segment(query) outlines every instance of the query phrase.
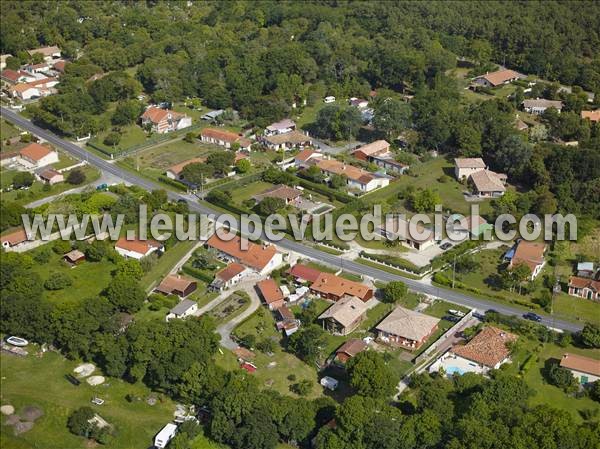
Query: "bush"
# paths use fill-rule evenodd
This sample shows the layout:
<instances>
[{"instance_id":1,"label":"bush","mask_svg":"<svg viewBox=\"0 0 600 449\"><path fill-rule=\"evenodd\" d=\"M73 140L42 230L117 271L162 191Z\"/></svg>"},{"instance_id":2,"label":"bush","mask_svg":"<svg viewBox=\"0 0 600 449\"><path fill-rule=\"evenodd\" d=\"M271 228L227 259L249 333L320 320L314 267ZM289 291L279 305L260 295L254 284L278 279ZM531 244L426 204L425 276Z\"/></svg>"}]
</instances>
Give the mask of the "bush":
<instances>
[{"instance_id":1,"label":"bush","mask_svg":"<svg viewBox=\"0 0 600 449\"><path fill-rule=\"evenodd\" d=\"M85 174L82 170L78 169L71 170L67 177L67 182L70 184L75 185L79 185L85 182L86 178Z\"/></svg>"},{"instance_id":2,"label":"bush","mask_svg":"<svg viewBox=\"0 0 600 449\"><path fill-rule=\"evenodd\" d=\"M159 179L159 181L169 185L181 191L187 191L187 188L188 189L186 185L178 181L169 178L165 176L161 176L157 179Z\"/></svg>"},{"instance_id":3,"label":"bush","mask_svg":"<svg viewBox=\"0 0 600 449\"><path fill-rule=\"evenodd\" d=\"M53 243L52 250L57 254L63 255L64 254L72 250L71 242L67 240L63 240L59 239Z\"/></svg>"},{"instance_id":4,"label":"bush","mask_svg":"<svg viewBox=\"0 0 600 449\"><path fill-rule=\"evenodd\" d=\"M561 367L559 364L554 363L548 368L546 376L547 380L553 385L558 387L566 391L569 391L576 387L577 383L572 373L569 369Z\"/></svg>"},{"instance_id":5,"label":"bush","mask_svg":"<svg viewBox=\"0 0 600 449\"><path fill-rule=\"evenodd\" d=\"M597 326L590 323L587 323L582 330L580 335L582 343L586 346L592 348L600 348L600 326Z\"/></svg>"},{"instance_id":6,"label":"bush","mask_svg":"<svg viewBox=\"0 0 600 449\"><path fill-rule=\"evenodd\" d=\"M13 184L14 188L18 189L24 187L28 187L32 185L35 179L33 175L31 173L27 172L19 172L14 175L13 180Z\"/></svg>"},{"instance_id":7,"label":"bush","mask_svg":"<svg viewBox=\"0 0 600 449\"><path fill-rule=\"evenodd\" d=\"M44 288L51 291L60 290L72 285L72 280L67 274L58 272L59 273L53 273L50 278L46 280L44 284Z\"/></svg>"},{"instance_id":8,"label":"bush","mask_svg":"<svg viewBox=\"0 0 600 449\"><path fill-rule=\"evenodd\" d=\"M314 383L311 381L306 379L294 384L293 384L289 387L291 391L299 395L300 396L307 396L312 390Z\"/></svg>"}]
</instances>

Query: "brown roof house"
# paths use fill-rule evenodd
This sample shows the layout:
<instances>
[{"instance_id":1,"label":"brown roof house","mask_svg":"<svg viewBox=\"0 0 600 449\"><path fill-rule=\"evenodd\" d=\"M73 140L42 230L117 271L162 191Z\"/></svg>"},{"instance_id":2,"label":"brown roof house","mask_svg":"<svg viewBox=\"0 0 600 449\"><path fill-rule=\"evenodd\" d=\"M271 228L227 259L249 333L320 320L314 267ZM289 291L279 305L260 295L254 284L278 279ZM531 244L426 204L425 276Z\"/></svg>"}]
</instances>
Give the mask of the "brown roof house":
<instances>
[{"instance_id":1,"label":"brown roof house","mask_svg":"<svg viewBox=\"0 0 600 449\"><path fill-rule=\"evenodd\" d=\"M257 287L260 294L270 310L276 310L284 305L284 297L283 293L274 279L266 279L257 283L256 287Z\"/></svg>"},{"instance_id":2,"label":"brown roof house","mask_svg":"<svg viewBox=\"0 0 600 449\"><path fill-rule=\"evenodd\" d=\"M581 111L581 118L590 120L592 122L600 122L600 109L596 109L598 110L590 111Z\"/></svg>"},{"instance_id":3,"label":"brown roof house","mask_svg":"<svg viewBox=\"0 0 600 449\"><path fill-rule=\"evenodd\" d=\"M573 375L578 381L581 384L586 384L600 380L600 360L593 359L588 357L567 353L565 353L560 362L560 366L570 370Z\"/></svg>"},{"instance_id":4,"label":"brown roof house","mask_svg":"<svg viewBox=\"0 0 600 449\"><path fill-rule=\"evenodd\" d=\"M313 149L306 148L295 155L294 160L294 165L298 168L305 168L309 166L309 162L315 161L324 157L323 153L321 153Z\"/></svg>"},{"instance_id":5,"label":"brown roof house","mask_svg":"<svg viewBox=\"0 0 600 449\"><path fill-rule=\"evenodd\" d=\"M141 122L142 126L150 126L153 132L161 134L170 132L186 128L192 125L192 118L184 114L167 109L162 109L155 106L149 106L141 116Z\"/></svg>"},{"instance_id":6,"label":"brown roof house","mask_svg":"<svg viewBox=\"0 0 600 449\"><path fill-rule=\"evenodd\" d=\"M296 264L289 269L287 273L293 277L295 281L299 283L314 282L320 277L321 271L317 269L301 264Z\"/></svg>"},{"instance_id":7,"label":"brown roof house","mask_svg":"<svg viewBox=\"0 0 600 449\"><path fill-rule=\"evenodd\" d=\"M63 259L69 264L73 266L74 266L81 263L85 261L85 254L82 252L76 249L75 249L63 255Z\"/></svg>"},{"instance_id":8,"label":"brown roof house","mask_svg":"<svg viewBox=\"0 0 600 449\"><path fill-rule=\"evenodd\" d=\"M525 76L513 70L506 69L493 72L489 72L484 75L477 77L473 80L475 84L486 87L495 87L511 83L511 82L525 77Z\"/></svg>"},{"instance_id":9,"label":"brown roof house","mask_svg":"<svg viewBox=\"0 0 600 449\"><path fill-rule=\"evenodd\" d=\"M206 158L202 157L197 157L195 158L189 159L176 164L168 168L165 173L168 178L175 180L183 180L182 173L183 169L188 165L195 163L202 163L206 162Z\"/></svg>"},{"instance_id":10,"label":"brown roof house","mask_svg":"<svg viewBox=\"0 0 600 449\"><path fill-rule=\"evenodd\" d=\"M354 357L359 353L363 351L367 348L367 344L363 340L355 338L351 338L336 350L335 361L345 364L349 360Z\"/></svg>"},{"instance_id":11,"label":"brown roof house","mask_svg":"<svg viewBox=\"0 0 600 449\"><path fill-rule=\"evenodd\" d=\"M322 321L324 329L335 335L347 335L355 330L366 317L366 313L368 308L364 301L354 296L346 296L335 303L320 315L318 319Z\"/></svg>"},{"instance_id":12,"label":"brown roof house","mask_svg":"<svg viewBox=\"0 0 600 449\"><path fill-rule=\"evenodd\" d=\"M532 273L530 279L533 280L538 276L545 264L544 255L547 246L543 243L532 242L521 240L516 245L513 255L507 257L510 259L508 269L511 269L520 264L526 264Z\"/></svg>"},{"instance_id":13,"label":"brown roof house","mask_svg":"<svg viewBox=\"0 0 600 449\"><path fill-rule=\"evenodd\" d=\"M449 376L457 374L461 375L468 372L485 375L492 369L497 369L503 364L510 360L510 344L516 340L517 336L495 327L489 326L483 329L473 338L467 343L463 345L455 345L434 363L429 369L430 372L443 370Z\"/></svg>"},{"instance_id":14,"label":"brown roof house","mask_svg":"<svg viewBox=\"0 0 600 449\"><path fill-rule=\"evenodd\" d=\"M219 237L218 233L214 233L206 243L206 246L217 251L225 258L232 262L237 262L257 272L262 275L266 275L281 264L283 259L282 254L278 252L275 246L271 245L261 245L250 242L246 239L239 236L228 233L224 233L223 238Z\"/></svg>"},{"instance_id":15,"label":"brown roof house","mask_svg":"<svg viewBox=\"0 0 600 449\"><path fill-rule=\"evenodd\" d=\"M282 330L287 336L289 336L296 332L299 328L300 324L299 320L296 319L293 311L284 305L275 310L276 320L276 326L278 330Z\"/></svg>"},{"instance_id":16,"label":"brown roof house","mask_svg":"<svg viewBox=\"0 0 600 449\"><path fill-rule=\"evenodd\" d=\"M259 204L264 198L278 198L284 200L286 205L298 205L302 197L303 191L298 189L281 184L269 188L266 190L252 197Z\"/></svg>"},{"instance_id":17,"label":"brown roof house","mask_svg":"<svg viewBox=\"0 0 600 449\"><path fill-rule=\"evenodd\" d=\"M502 173L497 173L487 169L474 172L469 179L469 183L473 188L473 192L480 197L489 197L493 198L502 196L507 191L505 186L507 179L507 175Z\"/></svg>"},{"instance_id":18,"label":"brown roof house","mask_svg":"<svg viewBox=\"0 0 600 449\"><path fill-rule=\"evenodd\" d=\"M390 145L387 141L383 140L378 140L373 142L366 145L360 147L352 152L352 155L358 159L365 161L368 161L370 156L375 156L384 154L390 152Z\"/></svg>"},{"instance_id":19,"label":"brown roof house","mask_svg":"<svg viewBox=\"0 0 600 449\"><path fill-rule=\"evenodd\" d=\"M168 275L155 289L156 292L168 295L176 295L182 298L186 297L197 289L197 283L195 280L178 275Z\"/></svg>"},{"instance_id":20,"label":"brown roof house","mask_svg":"<svg viewBox=\"0 0 600 449\"><path fill-rule=\"evenodd\" d=\"M554 108L560 113L562 109L563 105L562 101L551 100L543 99L528 99L523 101L522 105L524 110L529 113L538 115L543 114L546 110L550 108Z\"/></svg>"},{"instance_id":21,"label":"brown roof house","mask_svg":"<svg viewBox=\"0 0 600 449\"><path fill-rule=\"evenodd\" d=\"M2 248L7 249L12 249L17 248L21 245L25 244L28 240L27 235L24 229L20 228L5 235L0 236L0 241Z\"/></svg>"},{"instance_id":22,"label":"brown roof house","mask_svg":"<svg viewBox=\"0 0 600 449\"><path fill-rule=\"evenodd\" d=\"M270 150L279 150L304 149L305 147L312 146L312 139L308 135L296 130L293 130L289 132L271 135L268 135L261 137L261 142L267 146Z\"/></svg>"},{"instance_id":23,"label":"brown roof house","mask_svg":"<svg viewBox=\"0 0 600 449\"><path fill-rule=\"evenodd\" d=\"M334 159L318 159L315 164L328 178L334 174L346 177L348 188L364 192L369 192L375 189L385 187L389 185L390 177L377 175L360 168L350 165L344 163Z\"/></svg>"},{"instance_id":24,"label":"brown roof house","mask_svg":"<svg viewBox=\"0 0 600 449\"><path fill-rule=\"evenodd\" d=\"M415 350L421 347L427 340L437 329L440 319L398 306L375 327L378 332L378 339L383 342L399 347L410 350Z\"/></svg>"},{"instance_id":25,"label":"brown roof house","mask_svg":"<svg viewBox=\"0 0 600 449\"><path fill-rule=\"evenodd\" d=\"M19 152L19 163L28 169L35 169L59 162L59 158L57 152L47 147L34 142L21 149Z\"/></svg>"},{"instance_id":26,"label":"brown roof house","mask_svg":"<svg viewBox=\"0 0 600 449\"><path fill-rule=\"evenodd\" d=\"M210 290L223 291L237 284L249 271L246 267L236 262L232 262L224 268L216 273L214 279L210 285Z\"/></svg>"},{"instance_id":27,"label":"brown roof house","mask_svg":"<svg viewBox=\"0 0 600 449\"><path fill-rule=\"evenodd\" d=\"M225 147L226 149L230 149L234 143L238 143L240 146L240 150L249 151L252 143L251 141L235 133L229 131L213 128L206 128L201 131L200 137L202 142L213 144Z\"/></svg>"},{"instance_id":28,"label":"brown roof house","mask_svg":"<svg viewBox=\"0 0 600 449\"><path fill-rule=\"evenodd\" d=\"M64 175L56 170L52 168L47 167L40 170L36 173L38 178L43 182L47 184L52 185L62 182L64 182Z\"/></svg>"},{"instance_id":29,"label":"brown roof house","mask_svg":"<svg viewBox=\"0 0 600 449\"><path fill-rule=\"evenodd\" d=\"M435 235L433 231L424 227L420 224L417 224L415 230L411 232L410 222L400 217L387 217L385 223L378 228L379 233L388 240L399 240L403 245L420 251L435 245Z\"/></svg>"},{"instance_id":30,"label":"brown roof house","mask_svg":"<svg viewBox=\"0 0 600 449\"><path fill-rule=\"evenodd\" d=\"M345 279L330 273L321 272L315 282L310 286L310 290L315 294L323 298L334 301L338 301L347 296L354 296L365 302L372 298L373 294L373 289L363 284Z\"/></svg>"},{"instance_id":31,"label":"brown roof house","mask_svg":"<svg viewBox=\"0 0 600 449\"><path fill-rule=\"evenodd\" d=\"M600 281L589 278L587 278L576 276L572 276L569 278L568 289L568 293L569 295L591 300L600 301Z\"/></svg>"},{"instance_id":32,"label":"brown roof house","mask_svg":"<svg viewBox=\"0 0 600 449\"><path fill-rule=\"evenodd\" d=\"M455 175L458 181L462 181L463 179L467 179L474 173L486 169L487 167L483 159L479 158L454 158L455 166Z\"/></svg>"}]
</instances>

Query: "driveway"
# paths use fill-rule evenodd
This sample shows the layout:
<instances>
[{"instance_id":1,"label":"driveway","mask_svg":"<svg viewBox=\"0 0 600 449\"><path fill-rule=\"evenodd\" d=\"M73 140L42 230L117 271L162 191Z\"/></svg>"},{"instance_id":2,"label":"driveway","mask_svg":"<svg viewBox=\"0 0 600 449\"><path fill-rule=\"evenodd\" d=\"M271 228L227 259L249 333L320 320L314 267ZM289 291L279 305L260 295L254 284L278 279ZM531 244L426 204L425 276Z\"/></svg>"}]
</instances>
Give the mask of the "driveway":
<instances>
[{"instance_id":1,"label":"driveway","mask_svg":"<svg viewBox=\"0 0 600 449\"><path fill-rule=\"evenodd\" d=\"M217 327L217 331L220 335L221 339L220 344L228 349L232 350L236 349L239 345L231 339L231 333L236 327L255 312L262 304L254 287L257 281L252 282L244 282L239 284L235 290L243 290L250 296L250 305L239 315L238 315L231 320Z\"/></svg>"}]
</instances>

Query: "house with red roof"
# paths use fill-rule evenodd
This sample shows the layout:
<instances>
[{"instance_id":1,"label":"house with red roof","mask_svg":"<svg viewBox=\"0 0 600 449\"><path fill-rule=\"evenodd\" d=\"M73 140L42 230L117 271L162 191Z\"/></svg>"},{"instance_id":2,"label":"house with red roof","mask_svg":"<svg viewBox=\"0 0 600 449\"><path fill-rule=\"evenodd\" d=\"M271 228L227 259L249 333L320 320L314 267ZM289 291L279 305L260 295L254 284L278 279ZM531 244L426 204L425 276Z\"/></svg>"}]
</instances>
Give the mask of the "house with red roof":
<instances>
[{"instance_id":1,"label":"house with red roof","mask_svg":"<svg viewBox=\"0 0 600 449\"><path fill-rule=\"evenodd\" d=\"M231 149L232 145L236 143L240 145L240 150L245 151L249 151L252 143L250 140L243 137L238 134L225 130L213 128L205 128L201 131L200 138L202 142L225 147L227 149Z\"/></svg>"},{"instance_id":2,"label":"house with red roof","mask_svg":"<svg viewBox=\"0 0 600 449\"><path fill-rule=\"evenodd\" d=\"M168 109L164 109L154 106L149 106L144 112L141 117L141 123L143 127L150 126L153 132L161 134L170 132L186 128L192 125L192 119L185 114L176 112Z\"/></svg>"},{"instance_id":3,"label":"house with red roof","mask_svg":"<svg viewBox=\"0 0 600 449\"><path fill-rule=\"evenodd\" d=\"M28 169L35 169L47 166L59 162L59 158L57 152L43 145L33 142L20 150L17 162Z\"/></svg>"},{"instance_id":4,"label":"house with red roof","mask_svg":"<svg viewBox=\"0 0 600 449\"><path fill-rule=\"evenodd\" d=\"M544 255L546 250L546 246L544 243L532 242L521 240L517 244L512 255L507 257L509 261L508 269L512 269L520 264L524 264L529 268L532 273L530 279L533 280L538 276L545 264Z\"/></svg>"},{"instance_id":5,"label":"house with red roof","mask_svg":"<svg viewBox=\"0 0 600 449\"><path fill-rule=\"evenodd\" d=\"M256 287L260 295L270 310L276 310L283 306L284 306L284 297L283 293L275 280L271 279L266 279L257 283Z\"/></svg>"},{"instance_id":6,"label":"house with red roof","mask_svg":"<svg viewBox=\"0 0 600 449\"><path fill-rule=\"evenodd\" d=\"M525 75L519 73L513 70L506 69L493 72L489 72L476 78L473 80L475 84L485 87L496 87L507 84L522 78L525 78Z\"/></svg>"},{"instance_id":7,"label":"house with red roof","mask_svg":"<svg viewBox=\"0 0 600 449\"><path fill-rule=\"evenodd\" d=\"M166 295L176 295L183 299L193 292L197 289L197 283L195 280L179 275L168 275L155 289L156 292Z\"/></svg>"},{"instance_id":8,"label":"house with red roof","mask_svg":"<svg viewBox=\"0 0 600 449\"><path fill-rule=\"evenodd\" d=\"M316 281L320 275L321 271L317 269L301 264L296 264L289 269L287 273L293 277L296 282L301 283L305 283L309 282L312 283Z\"/></svg>"},{"instance_id":9,"label":"house with red roof","mask_svg":"<svg viewBox=\"0 0 600 449\"><path fill-rule=\"evenodd\" d=\"M122 256L126 258L140 259L147 256L152 253L157 251L162 252L164 248L163 244L154 240L141 240L137 238L129 240L122 236L115 245L115 250Z\"/></svg>"},{"instance_id":10,"label":"house with red roof","mask_svg":"<svg viewBox=\"0 0 600 449\"><path fill-rule=\"evenodd\" d=\"M17 248L28 241L27 235L23 227L16 230L1 236L0 237L0 243L2 247L7 250Z\"/></svg>"},{"instance_id":11,"label":"house with red roof","mask_svg":"<svg viewBox=\"0 0 600 449\"><path fill-rule=\"evenodd\" d=\"M227 266L216 273L213 281L209 286L211 290L222 291L227 289L237 284L243 277L249 273L249 269L237 262L230 262Z\"/></svg>"},{"instance_id":12,"label":"house with red roof","mask_svg":"<svg viewBox=\"0 0 600 449\"><path fill-rule=\"evenodd\" d=\"M577 276L572 276L569 278L568 289L568 293L569 295L585 299L600 301L600 280L596 280L592 278L589 278Z\"/></svg>"}]
</instances>

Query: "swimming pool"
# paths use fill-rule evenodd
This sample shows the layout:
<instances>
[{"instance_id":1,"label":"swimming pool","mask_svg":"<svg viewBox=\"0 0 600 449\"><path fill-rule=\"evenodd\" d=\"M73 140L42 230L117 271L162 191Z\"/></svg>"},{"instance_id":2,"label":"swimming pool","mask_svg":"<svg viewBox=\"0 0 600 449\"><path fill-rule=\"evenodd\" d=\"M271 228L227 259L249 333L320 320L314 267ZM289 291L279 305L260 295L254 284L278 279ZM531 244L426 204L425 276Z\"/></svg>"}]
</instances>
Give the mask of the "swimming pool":
<instances>
[{"instance_id":1,"label":"swimming pool","mask_svg":"<svg viewBox=\"0 0 600 449\"><path fill-rule=\"evenodd\" d=\"M465 372L466 371L461 368L456 366L447 366L446 369L446 373L449 377L456 374L459 375L463 375Z\"/></svg>"}]
</instances>

